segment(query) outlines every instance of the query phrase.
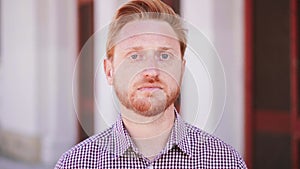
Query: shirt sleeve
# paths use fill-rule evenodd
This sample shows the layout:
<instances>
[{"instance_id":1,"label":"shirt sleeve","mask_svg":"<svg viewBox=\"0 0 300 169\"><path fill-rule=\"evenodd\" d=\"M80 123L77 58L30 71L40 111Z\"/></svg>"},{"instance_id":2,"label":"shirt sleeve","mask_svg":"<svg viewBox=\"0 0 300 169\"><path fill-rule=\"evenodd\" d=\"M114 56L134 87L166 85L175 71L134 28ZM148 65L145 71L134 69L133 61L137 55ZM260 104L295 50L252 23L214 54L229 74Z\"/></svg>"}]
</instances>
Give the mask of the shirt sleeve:
<instances>
[{"instance_id":1,"label":"shirt sleeve","mask_svg":"<svg viewBox=\"0 0 300 169\"><path fill-rule=\"evenodd\" d=\"M240 169L247 169L247 167L243 159L240 157L239 161L237 162L239 162L238 167Z\"/></svg>"},{"instance_id":2,"label":"shirt sleeve","mask_svg":"<svg viewBox=\"0 0 300 169\"><path fill-rule=\"evenodd\" d=\"M65 161L65 157L66 159L65 155L62 155L56 164L54 168L55 169L65 169L65 163L64 165Z\"/></svg>"}]
</instances>

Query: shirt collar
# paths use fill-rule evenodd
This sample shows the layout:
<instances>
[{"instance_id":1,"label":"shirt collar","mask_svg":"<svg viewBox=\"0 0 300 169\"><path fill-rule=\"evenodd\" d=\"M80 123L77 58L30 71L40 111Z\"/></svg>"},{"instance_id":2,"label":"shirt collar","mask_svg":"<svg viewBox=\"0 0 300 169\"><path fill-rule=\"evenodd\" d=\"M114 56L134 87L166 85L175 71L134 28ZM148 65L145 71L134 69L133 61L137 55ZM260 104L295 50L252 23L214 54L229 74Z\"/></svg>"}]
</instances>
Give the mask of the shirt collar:
<instances>
[{"instance_id":1,"label":"shirt collar","mask_svg":"<svg viewBox=\"0 0 300 169\"><path fill-rule=\"evenodd\" d=\"M171 149L175 146L178 146L182 151L188 155L191 155L190 146L190 139L188 133L187 127L185 122L179 114L175 110L175 120L174 125L172 129L170 137L164 150L163 149L163 153L165 153Z\"/></svg>"},{"instance_id":2,"label":"shirt collar","mask_svg":"<svg viewBox=\"0 0 300 169\"><path fill-rule=\"evenodd\" d=\"M134 144L131 138L122 121L121 115L119 115L119 117L113 127L112 135L113 143L114 144L110 145L110 149L116 158L120 156L124 155L130 150L131 150L136 153L139 152L137 148ZM166 153L175 146L177 146L185 153L190 156L191 155L190 146L190 139L188 135L187 127L185 122L177 112L175 110L175 120L174 125L172 129L170 137L165 148L162 152L162 153Z\"/></svg>"},{"instance_id":3,"label":"shirt collar","mask_svg":"<svg viewBox=\"0 0 300 169\"><path fill-rule=\"evenodd\" d=\"M113 127L112 136L113 144L111 145L110 149L115 157L118 157L125 154L125 152L131 148L135 152L137 152L137 150L134 145L127 130L125 128L122 121L121 115L119 115L119 117Z\"/></svg>"}]
</instances>

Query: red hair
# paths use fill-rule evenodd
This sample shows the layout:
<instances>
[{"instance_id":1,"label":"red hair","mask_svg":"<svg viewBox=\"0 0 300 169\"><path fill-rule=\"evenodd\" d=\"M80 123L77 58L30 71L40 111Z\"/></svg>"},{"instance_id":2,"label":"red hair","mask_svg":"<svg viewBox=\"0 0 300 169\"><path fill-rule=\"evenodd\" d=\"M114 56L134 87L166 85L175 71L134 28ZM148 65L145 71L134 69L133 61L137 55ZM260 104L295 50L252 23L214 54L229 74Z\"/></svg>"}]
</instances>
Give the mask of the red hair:
<instances>
[{"instance_id":1,"label":"red hair","mask_svg":"<svg viewBox=\"0 0 300 169\"><path fill-rule=\"evenodd\" d=\"M114 53L114 46L116 42L116 37L121 29L129 22L136 20L153 19L168 22L173 29L177 35L178 40L179 39L181 54L183 58L185 52L186 46L186 32L182 25L180 17L176 14L172 8L159 0L133 0L126 3L120 7L117 11L111 24L110 23L106 48L107 58L111 59Z\"/></svg>"}]
</instances>

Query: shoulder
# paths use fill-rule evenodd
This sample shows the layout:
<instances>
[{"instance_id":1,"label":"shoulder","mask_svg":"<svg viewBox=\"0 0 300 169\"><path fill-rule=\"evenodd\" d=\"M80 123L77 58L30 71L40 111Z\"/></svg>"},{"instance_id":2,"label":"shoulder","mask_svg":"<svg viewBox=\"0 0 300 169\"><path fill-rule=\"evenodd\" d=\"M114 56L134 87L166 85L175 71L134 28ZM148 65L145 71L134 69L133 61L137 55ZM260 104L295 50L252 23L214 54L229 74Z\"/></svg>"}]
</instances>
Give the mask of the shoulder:
<instances>
[{"instance_id":1,"label":"shoulder","mask_svg":"<svg viewBox=\"0 0 300 169\"><path fill-rule=\"evenodd\" d=\"M217 137L202 130L192 125L188 124L186 124L187 126L187 130L192 154L197 157L201 157L202 163L206 163L213 168L212 165L220 166L219 165L221 164L225 166L223 167L240 168L247 168L243 159L239 154L234 148Z\"/></svg>"},{"instance_id":2,"label":"shoulder","mask_svg":"<svg viewBox=\"0 0 300 169\"><path fill-rule=\"evenodd\" d=\"M235 151L232 146L229 145L217 137L202 130L192 125L188 124L186 124L188 133L190 136L190 141L196 145L198 145L212 151L220 149L226 149L230 150ZM197 143L199 144L196 144Z\"/></svg>"},{"instance_id":3,"label":"shoulder","mask_svg":"<svg viewBox=\"0 0 300 169\"><path fill-rule=\"evenodd\" d=\"M79 167L83 168L85 167L89 168L95 164L103 153L106 151L108 144L111 140L112 131L112 127L100 133L90 137L83 141L79 143L63 154L60 158L55 167L56 169L71 168Z\"/></svg>"}]
</instances>

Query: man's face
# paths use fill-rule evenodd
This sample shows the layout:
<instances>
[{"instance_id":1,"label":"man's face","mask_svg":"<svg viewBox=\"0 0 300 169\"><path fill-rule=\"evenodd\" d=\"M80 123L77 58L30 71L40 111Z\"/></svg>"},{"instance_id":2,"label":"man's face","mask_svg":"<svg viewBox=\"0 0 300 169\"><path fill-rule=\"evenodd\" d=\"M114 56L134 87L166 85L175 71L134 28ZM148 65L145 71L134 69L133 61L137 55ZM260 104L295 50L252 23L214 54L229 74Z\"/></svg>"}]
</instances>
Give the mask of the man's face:
<instances>
[{"instance_id":1,"label":"man's face","mask_svg":"<svg viewBox=\"0 0 300 169\"><path fill-rule=\"evenodd\" d=\"M185 61L181 59L180 46L175 33L169 24L166 22L151 20L146 20L144 21L134 21L127 24L122 28L119 34L119 42L115 45L113 63L110 63L112 71L111 73L112 83L115 91L121 103L127 108L144 116L153 116L162 112L172 104L173 104L180 92L180 87Z\"/></svg>"}]
</instances>

